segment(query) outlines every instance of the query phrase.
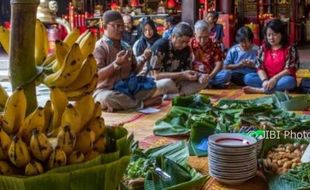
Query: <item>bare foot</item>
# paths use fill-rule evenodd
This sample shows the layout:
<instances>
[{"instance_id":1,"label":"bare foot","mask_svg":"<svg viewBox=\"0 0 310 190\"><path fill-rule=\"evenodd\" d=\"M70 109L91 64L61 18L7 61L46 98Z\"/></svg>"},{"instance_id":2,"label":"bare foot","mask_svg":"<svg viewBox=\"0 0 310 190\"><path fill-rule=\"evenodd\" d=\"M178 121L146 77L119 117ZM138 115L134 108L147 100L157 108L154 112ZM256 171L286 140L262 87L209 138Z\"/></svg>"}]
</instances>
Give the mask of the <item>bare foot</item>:
<instances>
[{"instance_id":1,"label":"bare foot","mask_svg":"<svg viewBox=\"0 0 310 190\"><path fill-rule=\"evenodd\" d=\"M264 93L264 89L263 88L259 88L248 86L246 86L242 88L243 92L246 94L260 94Z\"/></svg>"},{"instance_id":2,"label":"bare foot","mask_svg":"<svg viewBox=\"0 0 310 190\"><path fill-rule=\"evenodd\" d=\"M102 103L101 106L103 111L109 112L113 112L113 110L114 112L113 107L111 107L109 103L105 102L106 103Z\"/></svg>"},{"instance_id":3,"label":"bare foot","mask_svg":"<svg viewBox=\"0 0 310 190\"><path fill-rule=\"evenodd\" d=\"M150 98L143 101L144 107L144 108L152 106L161 104L162 102L162 96L156 96L151 98Z\"/></svg>"}]
</instances>

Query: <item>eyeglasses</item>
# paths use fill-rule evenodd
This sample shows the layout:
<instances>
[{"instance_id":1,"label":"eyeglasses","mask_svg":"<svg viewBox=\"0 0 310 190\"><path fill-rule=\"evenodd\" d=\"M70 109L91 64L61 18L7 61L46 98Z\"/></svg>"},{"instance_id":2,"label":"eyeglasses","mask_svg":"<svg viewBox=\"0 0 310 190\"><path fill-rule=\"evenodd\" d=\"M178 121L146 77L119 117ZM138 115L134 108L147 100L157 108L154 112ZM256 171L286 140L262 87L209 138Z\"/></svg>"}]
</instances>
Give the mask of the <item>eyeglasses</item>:
<instances>
[{"instance_id":1,"label":"eyeglasses","mask_svg":"<svg viewBox=\"0 0 310 190\"><path fill-rule=\"evenodd\" d=\"M106 24L112 26L114 28L115 28L119 29L124 28L124 24L112 24L108 23L110 24Z\"/></svg>"}]
</instances>

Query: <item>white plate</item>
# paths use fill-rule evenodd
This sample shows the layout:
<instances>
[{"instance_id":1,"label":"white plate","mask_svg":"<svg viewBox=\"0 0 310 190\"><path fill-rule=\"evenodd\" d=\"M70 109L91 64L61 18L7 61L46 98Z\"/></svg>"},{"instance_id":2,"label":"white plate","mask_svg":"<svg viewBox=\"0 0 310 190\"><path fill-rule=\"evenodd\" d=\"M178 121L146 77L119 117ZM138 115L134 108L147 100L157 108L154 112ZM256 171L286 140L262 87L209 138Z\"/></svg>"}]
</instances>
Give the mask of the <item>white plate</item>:
<instances>
[{"instance_id":1,"label":"white plate","mask_svg":"<svg viewBox=\"0 0 310 190\"><path fill-rule=\"evenodd\" d=\"M208 146L208 148L214 149L218 151L233 153L237 153L248 152L257 148L257 144L245 147L226 147L220 146L214 143L209 143Z\"/></svg>"},{"instance_id":2,"label":"white plate","mask_svg":"<svg viewBox=\"0 0 310 190\"><path fill-rule=\"evenodd\" d=\"M208 141L208 142L216 144L217 146L228 147L248 147L256 144L256 142L257 142L255 138L251 137L236 133L219 133L221 134L216 134L209 136Z\"/></svg>"},{"instance_id":3,"label":"white plate","mask_svg":"<svg viewBox=\"0 0 310 190\"><path fill-rule=\"evenodd\" d=\"M254 150L245 154L238 154L222 152L217 151L212 149L208 149L208 155L216 158L230 159L230 160L234 159L235 160L244 160L252 158L257 156L256 151L257 150Z\"/></svg>"},{"instance_id":4,"label":"white plate","mask_svg":"<svg viewBox=\"0 0 310 190\"><path fill-rule=\"evenodd\" d=\"M215 170L210 170L209 172L212 176L221 178L237 180L240 179L246 179L250 177L255 176L257 172L257 170L253 170L247 173L238 173L240 174L234 173L225 173L219 172Z\"/></svg>"},{"instance_id":5,"label":"white plate","mask_svg":"<svg viewBox=\"0 0 310 190\"><path fill-rule=\"evenodd\" d=\"M214 165L213 164L210 168L211 171L220 172L224 173L222 174L226 174L228 173L240 176L247 175L245 174L251 173L255 171L256 173L257 169L257 166L255 166L247 168L242 167L238 168L232 169L228 167L219 167Z\"/></svg>"},{"instance_id":6,"label":"white plate","mask_svg":"<svg viewBox=\"0 0 310 190\"><path fill-rule=\"evenodd\" d=\"M250 170L256 167L257 167L257 163L256 161L252 161L247 164L240 163L240 164L223 163L219 163L212 161L210 161L209 166L211 168L223 169L224 170L228 169L236 171L239 171Z\"/></svg>"}]
</instances>

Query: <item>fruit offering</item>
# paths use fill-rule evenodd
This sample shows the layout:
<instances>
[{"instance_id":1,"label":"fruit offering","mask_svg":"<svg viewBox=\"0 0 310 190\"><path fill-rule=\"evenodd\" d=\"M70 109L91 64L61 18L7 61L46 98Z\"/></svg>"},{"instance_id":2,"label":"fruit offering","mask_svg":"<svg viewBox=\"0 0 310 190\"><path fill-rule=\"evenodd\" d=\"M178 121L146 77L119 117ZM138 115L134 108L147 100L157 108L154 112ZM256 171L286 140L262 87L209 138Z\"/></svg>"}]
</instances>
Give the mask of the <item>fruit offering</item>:
<instances>
[{"instance_id":1,"label":"fruit offering","mask_svg":"<svg viewBox=\"0 0 310 190\"><path fill-rule=\"evenodd\" d=\"M5 105L3 114L0 117L0 174L5 175L37 175L54 168L71 164L81 163L92 159L105 152L107 143L105 125L104 120L101 116L101 106L99 102L95 102L91 94L87 94L77 101L68 103L68 100L64 92L55 87L51 89L50 98L46 103L44 107L38 107L26 117L26 110L27 104L23 88L16 89L11 96L9 96Z\"/></svg>"}]
</instances>

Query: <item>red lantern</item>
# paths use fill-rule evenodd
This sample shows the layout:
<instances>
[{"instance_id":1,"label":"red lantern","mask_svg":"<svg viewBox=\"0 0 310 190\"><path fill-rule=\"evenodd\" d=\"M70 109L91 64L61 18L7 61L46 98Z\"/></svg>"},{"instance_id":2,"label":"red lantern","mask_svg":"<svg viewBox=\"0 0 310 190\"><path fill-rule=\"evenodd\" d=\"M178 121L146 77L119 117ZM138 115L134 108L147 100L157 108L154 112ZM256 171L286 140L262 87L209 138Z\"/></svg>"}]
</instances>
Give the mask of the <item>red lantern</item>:
<instances>
[{"instance_id":1,"label":"red lantern","mask_svg":"<svg viewBox=\"0 0 310 190\"><path fill-rule=\"evenodd\" d=\"M168 0L167 2L167 6L168 8L172 8L176 7L177 4L175 0Z\"/></svg>"},{"instance_id":2,"label":"red lantern","mask_svg":"<svg viewBox=\"0 0 310 190\"><path fill-rule=\"evenodd\" d=\"M136 7L139 6L139 1L137 0L131 0L131 5L132 7Z\"/></svg>"}]
</instances>

